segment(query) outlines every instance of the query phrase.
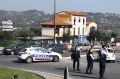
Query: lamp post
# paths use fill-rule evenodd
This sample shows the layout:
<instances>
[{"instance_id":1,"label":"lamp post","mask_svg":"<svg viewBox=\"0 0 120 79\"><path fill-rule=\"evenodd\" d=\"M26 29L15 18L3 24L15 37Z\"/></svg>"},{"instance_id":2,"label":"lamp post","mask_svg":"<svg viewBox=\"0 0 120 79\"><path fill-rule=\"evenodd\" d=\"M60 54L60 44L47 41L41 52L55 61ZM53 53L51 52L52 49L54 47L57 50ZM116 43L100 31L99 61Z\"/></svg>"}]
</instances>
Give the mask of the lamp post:
<instances>
[{"instance_id":1,"label":"lamp post","mask_svg":"<svg viewBox=\"0 0 120 79\"><path fill-rule=\"evenodd\" d=\"M56 18L55 16L56 10L56 0L54 0L54 43L56 43L56 39L55 35L56 31L56 26L55 22Z\"/></svg>"}]
</instances>

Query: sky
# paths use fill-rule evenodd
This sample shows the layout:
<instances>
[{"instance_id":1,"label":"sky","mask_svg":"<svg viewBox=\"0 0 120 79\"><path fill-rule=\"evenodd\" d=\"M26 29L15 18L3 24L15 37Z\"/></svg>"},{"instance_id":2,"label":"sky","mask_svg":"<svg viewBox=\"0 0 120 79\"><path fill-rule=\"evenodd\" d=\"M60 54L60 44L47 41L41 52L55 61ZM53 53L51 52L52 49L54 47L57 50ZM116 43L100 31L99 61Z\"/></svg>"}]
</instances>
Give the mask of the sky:
<instances>
[{"instance_id":1,"label":"sky","mask_svg":"<svg viewBox=\"0 0 120 79\"><path fill-rule=\"evenodd\" d=\"M94 12L109 13L119 13L120 15L120 0L56 0L56 12L58 12L66 10L74 11L89 12ZM34 9L46 12L47 13L53 13L54 11L54 0L0 0L0 10L17 11L24 11Z\"/></svg>"}]
</instances>

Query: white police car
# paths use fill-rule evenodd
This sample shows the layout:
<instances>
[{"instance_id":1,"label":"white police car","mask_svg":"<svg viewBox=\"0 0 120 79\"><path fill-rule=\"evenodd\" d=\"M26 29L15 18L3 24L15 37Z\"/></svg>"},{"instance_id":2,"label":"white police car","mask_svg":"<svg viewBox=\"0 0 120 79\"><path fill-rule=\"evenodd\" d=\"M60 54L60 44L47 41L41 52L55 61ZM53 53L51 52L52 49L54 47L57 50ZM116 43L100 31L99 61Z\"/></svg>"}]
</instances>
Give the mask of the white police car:
<instances>
[{"instance_id":1,"label":"white police car","mask_svg":"<svg viewBox=\"0 0 120 79\"><path fill-rule=\"evenodd\" d=\"M116 60L116 56L113 48L107 48L108 51L106 61L112 61L114 64ZM99 56L98 55L97 60L99 60Z\"/></svg>"},{"instance_id":2,"label":"white police car","mask_svg":"<svg viewBox=\"0 0 120 79\"><path fill-rule=\"evenodd\" d=\"M111 48L107 48L108 52L108 54L106 60L107 61L111 61L115 63L116 57L114 50Z\"/></svg>"},{"instance_id":3,"label":"white police car","mask_svg":"<svg viewBox=\"0 0 120 79\"><path fill-rule=\"evenodd\" d=\"M47 61L45 60L49 61L48 60L56 62L60 60L61 58L62 60L62 58L61 54L47 50L47 49L40 47L28 47L30 48L26 48L20 51L18 55L18 60L23 60L27 62L28 63L32 63L30 62L37 61L44 60Z\"/></svg>"}]
</instances>

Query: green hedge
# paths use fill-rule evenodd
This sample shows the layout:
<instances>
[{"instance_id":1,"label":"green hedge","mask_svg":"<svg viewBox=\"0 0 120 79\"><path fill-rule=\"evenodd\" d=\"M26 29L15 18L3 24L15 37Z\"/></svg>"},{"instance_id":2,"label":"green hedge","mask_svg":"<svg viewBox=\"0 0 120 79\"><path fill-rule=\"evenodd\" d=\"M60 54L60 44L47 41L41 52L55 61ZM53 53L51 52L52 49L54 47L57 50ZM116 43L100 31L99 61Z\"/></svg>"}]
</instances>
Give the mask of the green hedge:
<instances>
[{"instance_id":1,"label":"green hedge","mask_svg":"<svg viewBox=\"0 0 120 79\"><path fill-rule=\"evenodd\" d=\"M11 44L18 44L23 42L19 40L3 40L5 41L0 41L0 45L1 47L5 47Z\"/></svg>"}]
</instances>

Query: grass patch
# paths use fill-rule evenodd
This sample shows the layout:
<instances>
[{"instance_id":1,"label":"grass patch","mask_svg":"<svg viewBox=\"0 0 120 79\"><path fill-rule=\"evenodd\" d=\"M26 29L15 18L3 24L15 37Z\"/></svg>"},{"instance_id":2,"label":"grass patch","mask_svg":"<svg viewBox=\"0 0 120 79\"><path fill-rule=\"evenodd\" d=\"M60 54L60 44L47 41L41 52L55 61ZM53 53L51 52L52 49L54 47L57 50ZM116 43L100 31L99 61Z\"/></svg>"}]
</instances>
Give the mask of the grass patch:
<instances>
[{"instance_id":1,"label":"grass patch","mask_svg":"<svg viewBox=\"0 0 120 79\"><path fill-rule=\"evenodd\" d=\"M19 70L15 69L14 69L3 67L0 66L0 79L12 79L10 78L14 75L18 75L18 78L21 79L44 79L44 78L36 74L32 73Z\"/></svg>"}]
</instances>

